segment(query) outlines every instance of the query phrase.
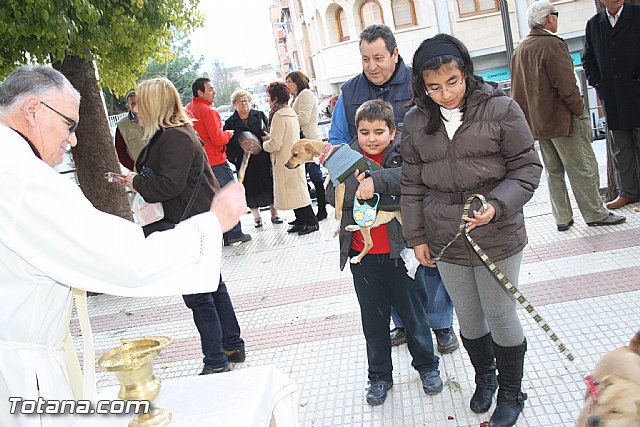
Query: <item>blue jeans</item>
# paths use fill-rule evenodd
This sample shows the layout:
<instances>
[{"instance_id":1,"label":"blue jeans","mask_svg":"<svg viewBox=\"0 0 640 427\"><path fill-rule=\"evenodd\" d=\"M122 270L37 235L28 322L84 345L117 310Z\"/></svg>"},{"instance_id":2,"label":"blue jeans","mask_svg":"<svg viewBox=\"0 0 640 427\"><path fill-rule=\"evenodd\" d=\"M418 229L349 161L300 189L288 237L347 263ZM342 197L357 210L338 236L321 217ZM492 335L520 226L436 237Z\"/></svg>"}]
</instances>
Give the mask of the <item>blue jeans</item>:
<instances>
[{"instance_id":1,"label":"blue jeans","mask_svg":"<svg viewBox=\"0 0 640 427\"><path fill-rule=\"evenodd\" d=\"M453 320L453 304L451 299L445 288L439 272L437 268L430 268L420 265L416 273L416 281L423 284L427 293L426 309L427 320L433 329L443 329L451 327ZM395 326L402 328L404 327L402 320L396 311L392 308L391 315L393 319Z\"/></svg>"},{"instance_id":2,"label":"blue jeans","mask_svg":"<svg viewBox=\"0 0 640 427\"><path fill-rule=\"evenodd\" d=\"M402 259L391 259L388 254L369 254L358 264L350 264L356 293L359 302L363 329L367 347L368 375L370 381L392 380L392 371L391 344L389 338L389 325L391 305L395 307L405 321L408 348L412 358L412 365L418 372L438 370L439 359L434 353L431 332L424 308L427 300L427 294L424 286L407 275ZM352 250L351 255L358 254Z\"/></svg>"},{"instance_id":3,"label":"blue jeans","mask_svg":"<svg viewBox=\"0 0 640 427\"><path fill-rule=\"evenodd\" d=\"M211 167L215 177L222 188L229 183L235 181L233 173L227 161L225 163ZM243 234L240 222L227 232L223 234L223 238L226 243L229 237L237 237Z\"/></svg>"},{"instance_id":4,"label":"blue jeans","mask_svg":"<svg viewBox=\"0 0 640 427\"><path fill-rule=\"evenodd\" d=\"M220 276L218 289L214 292L183 295L183 299L187 307L192 310L194 321L199 332L200 336L205 365L215 368L224 367L228 362L223 350L244 350L245 345L243 340L240 336L240 329L230 297L225 284Z\"/></svg>"},{"instance_id":5,"label":"blue jeans","mask_svg":"<svg viewBox=\"0 0 640 427\"><path fill-rule=\"evenodd\" d=\"M305 169L306 171L309 175L310 180L314 183L318 182L322 182L324 181L321 170L319 165L314 162L310 162L305 164Z\"/></svg>"}]
</instances>

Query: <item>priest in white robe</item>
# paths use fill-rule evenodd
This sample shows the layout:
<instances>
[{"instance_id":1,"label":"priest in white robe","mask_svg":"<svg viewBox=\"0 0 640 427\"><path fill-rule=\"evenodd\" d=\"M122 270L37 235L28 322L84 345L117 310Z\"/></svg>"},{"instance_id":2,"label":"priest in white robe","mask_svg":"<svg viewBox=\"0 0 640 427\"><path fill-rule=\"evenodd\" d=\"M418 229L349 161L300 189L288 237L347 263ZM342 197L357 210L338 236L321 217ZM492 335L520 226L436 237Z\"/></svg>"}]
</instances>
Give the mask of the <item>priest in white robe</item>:
<instances>
[{"instance_id":1,"label":"priest in white robe","mask_svg":"<svg viewBox=\"0 0 640 427\"><path fill-rule=\"evenodd\" d=\"M238 184L226 187L214 199L210 212L198 215L178 225L172 230L154 234L146 240L139 225L96 210L72 181L54 171L51 167L60 163L66 146L77 144L75 133L79 116L79 94L62 74L47 66L24 66L17 69L0 84L0 256L0 426L64 425L60 417L16 416L9 414L9 396L30 400L45 399L75 399L91 397L94 391L72 389L74 375L63 349L68 333L73 288L122 296L161 296L216 291L221 261L222 232L229 230L246 210L242 186Z\"/></svg>"}]
</instances>

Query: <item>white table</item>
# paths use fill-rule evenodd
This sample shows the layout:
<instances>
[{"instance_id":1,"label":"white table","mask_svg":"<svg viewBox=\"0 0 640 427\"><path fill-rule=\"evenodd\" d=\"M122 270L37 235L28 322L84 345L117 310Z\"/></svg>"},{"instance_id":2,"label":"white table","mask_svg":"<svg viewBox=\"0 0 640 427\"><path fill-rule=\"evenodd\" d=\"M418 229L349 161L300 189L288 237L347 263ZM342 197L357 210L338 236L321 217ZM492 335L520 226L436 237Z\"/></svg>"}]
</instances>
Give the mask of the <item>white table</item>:
<instances>
[{"instance_id":1,"label":"white table","mask_svg":"<svg viewBox=\"0 0 640 427\"><path fill-rule=\"evenodd\" d=\"M289 427L298 426L298 407L300 394L298 385L272 365L258 367L244 368L225 373L169 379L163 380L158 398L153 402L154 406L167 409L173 413L171 427L227 426L250 427L266 426ZM78 418L74 426L96 426L107 427L126 426L132 415L119 416L113 415L91 415ZM98 395L98 400L116 400L119 386L104 388Z\"/></svg>"}]
</instances>

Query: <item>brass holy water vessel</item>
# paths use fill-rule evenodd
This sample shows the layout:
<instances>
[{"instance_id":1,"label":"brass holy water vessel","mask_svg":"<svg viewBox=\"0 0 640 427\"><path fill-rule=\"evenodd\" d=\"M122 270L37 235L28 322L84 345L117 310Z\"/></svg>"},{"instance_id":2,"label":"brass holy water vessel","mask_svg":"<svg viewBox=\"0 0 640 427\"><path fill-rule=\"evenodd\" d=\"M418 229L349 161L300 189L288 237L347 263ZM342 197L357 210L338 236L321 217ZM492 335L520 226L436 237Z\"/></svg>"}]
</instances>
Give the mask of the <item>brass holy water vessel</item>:
<instances>
[{"instance_id":1,"label":"brass holy water vessel","mask_svg":"<svg viewBox=\"0 0 640 427\"><path fill-rule=\"evenodd\" d=\"M121 339L121 345L103 355L98 362L101 369L115 374L120 384L119 398L125 400L148 400L150 404L148 413L140 413L134 416L127 426L131 427L167 426L170 422L172 417L171 412L165 409L154 407L151 403L159 395L161 382L153 373L152 361L159 354L161 349L165 348L173 342L172 338L165 336L148 336L139 338L127 339Z\"/></svg>"}]
</instances>

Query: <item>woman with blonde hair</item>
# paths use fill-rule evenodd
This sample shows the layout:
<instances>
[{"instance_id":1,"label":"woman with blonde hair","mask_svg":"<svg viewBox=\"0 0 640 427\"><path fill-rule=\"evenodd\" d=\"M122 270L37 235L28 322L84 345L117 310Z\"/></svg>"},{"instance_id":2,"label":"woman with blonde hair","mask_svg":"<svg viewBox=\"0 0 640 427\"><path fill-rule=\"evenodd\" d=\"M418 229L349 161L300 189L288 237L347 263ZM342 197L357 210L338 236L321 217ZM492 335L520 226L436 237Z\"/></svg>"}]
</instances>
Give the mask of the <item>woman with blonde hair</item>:
<instances>
[{"instance_id":1,"label":"woman with blonde hair","mask_svg":"<svg viewBox=\"0 0 640 427\"><path fill-rule=\"evenodd\" d=\"M227 158L239 171L244 152L239 143L240 139L249 132L255 136L259 142L263 142L269 140L268 127L268 120L264 112L251 108L252 95L244 89L238 89L231 94L231 101L235 109L235 113L226 120L223 129L235 131L227 146ZM262 220L259 209L266 206L270 207L271 220L272 224L280 224L284 221L278 216L278 212L274 205L273 188L273 182L270 157L267 152L262 151L256 155L252 155L249 159L243 182L245 189L246 202L254 217L254 223L256 228L262 227Z\"/></svg>"},{"instance_id":2,"label":"woman with blonde hair","mask_svg":"<svg viewBox=\"0 0 640 427\"><path fill-rule=\"evenodd\" d=\"M201 142L191 125L192 121L181 104L179 95L173 84L165 78L152 78L141 83L138 88L138 103L134 110L138 115L144 130L144 138L149 141L136 162L136 168L140 173L130 173L126 179L126 184L150 203L162 202L165 218L142 227L146 236L154 232L170 229L183 220L208 210L215 192L220 188L210 167ZM244 342L240 335L240 328L225 284L220 276L218 289L214 292L182 295L186 305L192 310L195 323L200 334L204 359L204 368L201 374L211 374L231 370L230 362L243 362L245 357Z\"/></svg>"},{"instance_id":3,"label":"woman with blonde hair","mask_svg":"<svg viewBox=\"0 0 640 427\"><path fill-rule=\"evenodd\" d=\"M300 137L320 141L322 137L318 128L318 103L316 95L310 90L309 79L303 71L297 70L289 73L285 79L287 87L291 94L290 105L298 116L298 120L300 125ZM316 217L320 221L327 217L326 207L326 198L323 178L320 167L317 163L311 162L305 164L305 169L316 189L317 209Z\"/></svg>"}]
</instances>

